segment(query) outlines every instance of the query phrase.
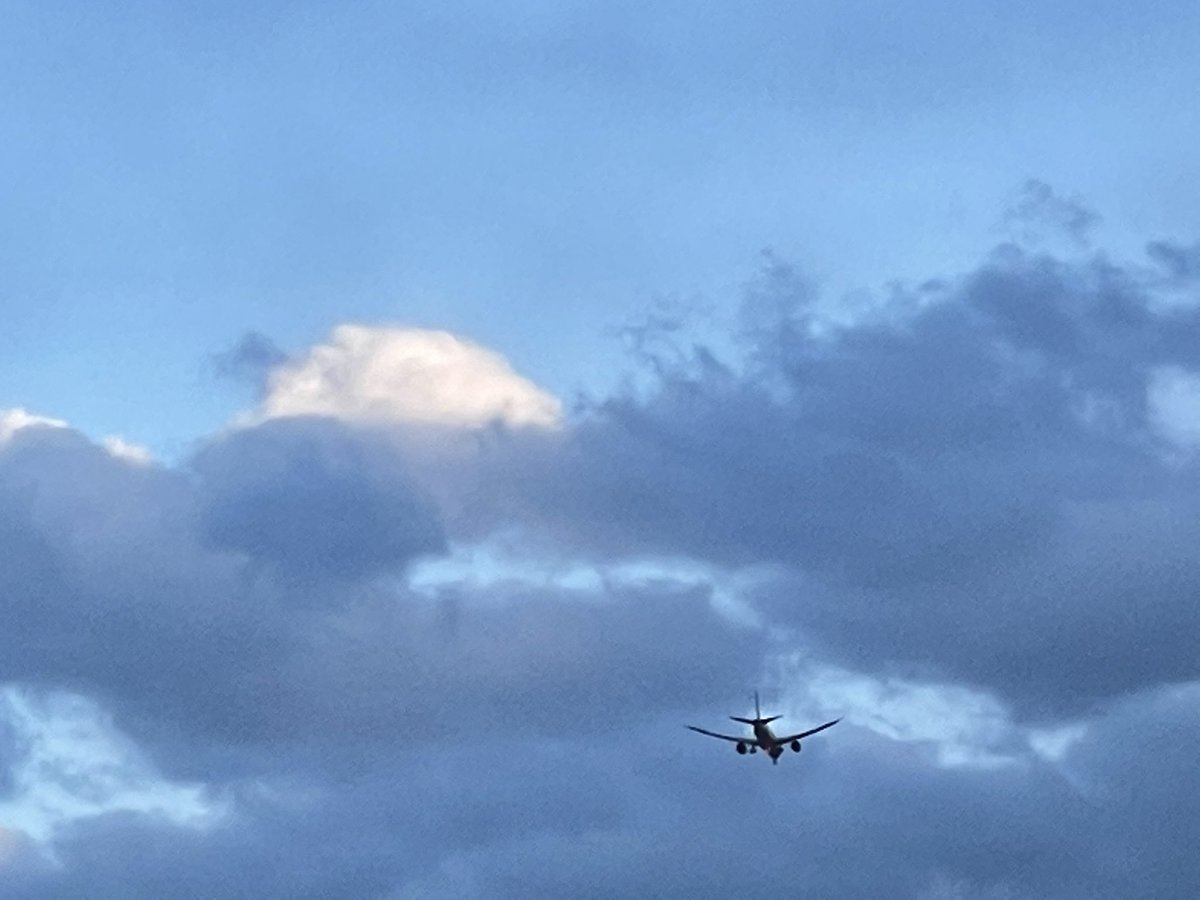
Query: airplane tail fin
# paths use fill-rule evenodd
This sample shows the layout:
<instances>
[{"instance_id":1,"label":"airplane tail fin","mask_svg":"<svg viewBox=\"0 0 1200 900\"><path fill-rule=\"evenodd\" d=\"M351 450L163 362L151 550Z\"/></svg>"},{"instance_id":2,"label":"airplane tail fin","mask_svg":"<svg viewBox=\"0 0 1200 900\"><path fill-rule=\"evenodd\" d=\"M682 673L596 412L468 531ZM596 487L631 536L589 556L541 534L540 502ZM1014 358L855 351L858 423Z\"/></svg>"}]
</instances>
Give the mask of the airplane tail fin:
<instances>
[{"instance_id":1,"label":"airplane tail fin","mask_svg":"<svg viewBox=\"0 0 1200 900\"><path fill-rule=\"evenodd\" d=\"M762 718L758 690L754 692L755 705L755 718L752 719L740 717L730 716L732 720L753 726L757 724L767 724L781 718L781 715L766 717Z\"/></svg>"}]
</instances>

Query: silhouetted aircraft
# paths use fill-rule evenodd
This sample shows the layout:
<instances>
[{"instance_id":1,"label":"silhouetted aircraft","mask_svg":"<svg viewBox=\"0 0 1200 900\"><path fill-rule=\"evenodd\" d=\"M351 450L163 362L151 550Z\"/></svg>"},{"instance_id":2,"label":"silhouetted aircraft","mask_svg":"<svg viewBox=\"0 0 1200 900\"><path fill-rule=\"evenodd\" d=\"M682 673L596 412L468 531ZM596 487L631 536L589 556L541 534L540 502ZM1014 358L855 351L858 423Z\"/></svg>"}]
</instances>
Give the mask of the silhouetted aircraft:
<instances>
[{"instance_id":1,"label":"silhouetted aircraft","mask_svg":"<svg viewBox=\"0 0 1200 900\"><path fill-rule=\"evenodd\" d=\"M761 717L758 692L754 693L755 703L755 715L753 719L730 716L732 720L749 725L753 730L753 737L739 737L720 734L694 726L686 726L692 731L735 743L738 754L755 753L761 748L769 757L775 765L787 746L797 753L801 751L801 740L826 729L838 723L840 718L803 732L785 736L775 736L767 725L782 716Z\"/></svg>"}]
</instances>

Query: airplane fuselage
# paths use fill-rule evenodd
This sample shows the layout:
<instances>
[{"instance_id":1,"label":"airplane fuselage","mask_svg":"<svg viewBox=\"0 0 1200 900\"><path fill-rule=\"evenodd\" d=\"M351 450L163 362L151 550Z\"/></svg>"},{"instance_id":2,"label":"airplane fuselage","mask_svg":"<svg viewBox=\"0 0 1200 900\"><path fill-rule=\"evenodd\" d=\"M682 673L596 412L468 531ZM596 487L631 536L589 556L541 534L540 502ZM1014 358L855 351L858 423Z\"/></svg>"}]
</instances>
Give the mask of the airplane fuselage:
<instances>
[{"instance_id":1,"label":"airplane fuselage","mask_svg":"<svg viewBox=\"0 0 1200 900\"><path fill-rule=\"evenodd\" d=\"M753 726L755 738L762 749L771 759L773 763L777 763L778 758L783 752L783 746L778 742L767 724L763 723L758 723Z\"/></svg>"}]
</instances>

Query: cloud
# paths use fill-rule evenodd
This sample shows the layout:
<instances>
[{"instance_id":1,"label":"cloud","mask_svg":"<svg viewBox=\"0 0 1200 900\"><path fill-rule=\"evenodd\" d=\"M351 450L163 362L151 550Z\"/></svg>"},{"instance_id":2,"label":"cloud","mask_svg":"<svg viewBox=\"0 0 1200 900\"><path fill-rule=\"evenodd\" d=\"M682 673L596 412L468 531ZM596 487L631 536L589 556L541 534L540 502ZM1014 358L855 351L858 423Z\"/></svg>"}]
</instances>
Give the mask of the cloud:
<instances>
[{"instance_id":1,"label":"cloud","mask_svg":"<svg viewBox=\"0 0 1200 900\"><path fill-rule=\"evenodd\" d=\"M113 455L134 464L147 465L153 462L153 456L149 449L143 446L132 443L118 436L111 435L103 438L102 445Z\"/></svg>"},{"instance_id":2,"label":"cloud","mask_svg":"<svg viewBox=\"0 0 1200 900\"><path fill-rule=\"evenodd\" d=\"M26 835L45 841L67 823L118 809L158 814L178 825L204 826L216 820L220 810L194 786L163 783L130 742L112 728L95 704L79 696L23 692L10 688L0 693L0 720L16 733L21 750L8 765L14 779L0 808L0 819L18 823Z\"/></svg>"},{"instance_id":3,"label":"cloud","mask_svg":"<svg viewBox=\"0 0 1200 900\"><path fill-rule=\"evenodd\" d=\"M673 716L582 737L545 737L529 741L480 728L469 742L442 742L438 752L404 748L343 773L274 791L243 784L235 788L237 814L209 831L186 830L144 815L112 815L76 823L55 842L64 867L44 882L44 896L87 883L93 896L128 896L133 884L150 896L163 878L192 894L231 896L247 881L266 896L434 897L455 895L507 897L549 892L680 897L723 887L763 896L803 887L830 898L961 896L1036 897L1073 900L1094 896L1174 895L1175 887L1192 884L1195 864L1177 825L1195 815L1196 792L1189 789L1188 723L1195 721L1194 688L1152 693L1104 712L1059 768L1030 755L1011 766L994 769L942 767L928 754L847 723L776 768L737 758L725 745L686 738ZM772 827L747 826L747 806ZM1085 787L1083 794L1062 772L1071 771Z\"/></svg>"},{"instance_id":4,"label":"cloud","mask_svg":"<svg viewBox=\"0 0 1200 900\"><path fill-rule=\"evenodd\" d=\"M53 881L53 868L34 841L22 831L0 825L0 878L4 879L5 889L13 896L21 896L22 889L27 889L38 883L44 884Z\"/></svg>"},{"instance_id":5,"label":"cloud","mask_svg":"<svg viewBox=\"0 0 1200 900\"><path fill-rule=\"evenodd\" d=\"M1002 246L970 270L826 322L814 288L777 262L755 285L736 334L722 348L684 341L685 327L636 345L647 368L638 385L567 415L493 353L444 335L353 327L275 369L259 417L209 438L179 467L132 461L66 427L13 426L0 445L0 679L30 696L74 699L103 730L46 725L37 734L70 735L101 772L33 746L28 727L0 730L9 799L72 782L70 796L124 798L125 804L77 804L36 836L58 865L9 850L4 870L12 896L238 895L402 897L541 893L682 896L717 891L852 898L1165 896L1197 879L1191 845L1166 823L1195 819L1200 796L1188 787L1196 714L1200 465L1163 423L1173 397L1200 372L1200 311L1162 298L1161 275L1099 257L1065 257ZM756 685L777 696L790 724L844 720L774 768L683 730L739 711ZM225 813L202 828L176 813L199 796Z\"/></svg>"},{"instance_id":6,"label":"cloud","mask_svg":"<svg viewBox=\"0 0 1200 900\"><path fill-rule=\"evenodd\" d=\"M31 414L21 408L11 408L4 410L0 410L0 444L7 442L21 429L33 427L66 427L66 421Z\"/></svg>"},{"instance_id":7,"label":"cloud","mask_svg":"<svg viewBox=\"0 0 1200 900\"><path fill-rule=\"evenodd\" d=\"M1152 241L1147 246L1147 253L1166 273L1171 282L1182 285L1193 284L1200 276L1200 242L1187 246L1172 241Z\"/></svg>"},{"instance_id":8,"label":"cloud","mask_svg":"<svg viewBox=\"0 0 1200 900\"><path fill-rule=\"evenodd\" d=\"M1064 767L1102 814L1096 821L1095 839L1096 882L1113 896L1132 896L1148 891L1145 879L1163 879L1149 891L1168 897L1185 897L1200 876L1200 863L1179 836L1200 814L1200 788L1188 774L1192 749L1200 737L1200 682L1165 686L1124 701L1093 726L1064 759Z\"/></svg>"},{"instance_id":9,"label":"cloud","mask_svg":"<svg viewBox=\"0 0 1200 900\"><path fill-rule=\"evenodd\" d=\"M192 462L203 481L202 516L204 535L214 547L241 552L293 578L329 575L360 576L400 567L423 554L436 554L444 549L444 537L438 517L404 469L394 450L369 432L353 430L331 420L300 418L266 422L256 427L235 432L203 449Z\"/></svg>"},{"instance_id":10,"label":"cloud","mask_svg":"<svg viewBox=\"0 0 1200 900\"><path fill-rule=\"evenodd\" d=\"M264 383L271 370L286 363L287 355L268 337L257 331L250 331L243 335L234 346L227 350L214 355L212 361L217 374L223 377L243 381L248 381L257 386Z\"/></svg>"},{"instance_id":11,"label":"cloud","mask_svg":"<svg viewBox=\"0 0 1200 900\"><path fill-rule=\"evenodd\" d=\"M711 594L703 584L675 581L603 583L573 589L522 582L480 585L447 577L418 593L405 586L402 569L417 554L438 549L439 533L385 440L335 421L294 419L229 433L199 453L191 473L129 465L66 428L46 431L0 451L0 578L11 624L0 637L0 680L68 689L99 698L172 776L212 775L231 748L307 743L329 755L351 734L363 751L397 742L425 742L472 727L527 728L544 734L596 727L588 709L616 722L750 676L749 634L712 610Z\"/></svg>"},{"instance_id":12,"label":"cloud","mask_svg":"<svg viewBox=\"0 0 1200 900\"><path fill-rule=\"evenodd\" d=\"M775 589L761 588L758 600L770 617L799 629L851 666L930 666L937 677L998 689L1027 714L1059 714L1113 694L1197 676L1197 660L1184 636L1200 627L1195 597L1200 577L1192 548L1199 540L1200 467L1178 463L1161 431L1158 372L1200 373L1200 309L1157 302L1154 279L1101 257L1063 258L1004 246L934 295L897 289L874 309L844 324L815 327L810 304L757 302L740 359L700 345L684 363L664 359L655 389L610 397L577 416L563 434L496 441L472 464L487 474L465 481L477 503L491 495L497 519L517 522L564 553L682 557L734 566L777 565ZM785 278L765 281L760 290L796 294Z\"/></svg>"},{"instance_id":13,"label":"cloud","mask_svg":"<svg viewBox=\"0 0 1200 900\"><path fill-rule=\"evenodd\" d=\"M239 579L239 555L211 549L203 540L205 475L189 479L126 464L65 429L9 449L0 458L6 521L23 526L0 534L0 547L23 564L7 567L4 678L37 685L64 686L98 697L166 779L196 784L229 801L229 816L202 834L178 821L171 809L118 812L80 808L56 821L50 847L61 865L51 873L35 873L27 890L13 886L14 896L53 896L85 889L93 896L128 896L132 882L154 897L165 877L207 896L229 895L233 869L267 895L371 895L400 882L427 850L395 854L394 836L404 834L415 848L515 831L510 814L519 810L534 829L556 828L573 809L611 817L589 781L575 781L576 749L563 756L553 745L612 732L752 678L754 635L713 612L708 594L694 586L663 583L569 590L442 580L420 597L392 585L342 580L302 586L266 578ZM454 819L444 786L473 772L475 801ZM66 765L22 770L22 794L50 791ZM75 768L87 792L102 791L123 768ZM447 810L444 827L402 811L431 804ZM528 776L544 781L554 771L555 791L544 803L531 796ZM291 602L301 589L324 595L312 603ZM105 562L120 547L138 548L112 565ZM286 455L296 447L283 438L272 447ZM263 425L288 433L298 422ZM220 440L250 440L244 431Z\"/></svg>"},{"instance_id":14,"label":"cloud","mask_svg":"<svg viewBox=\"0 0 1200 900\"><path fill-rule=\"evenodd\" d=\"M1193 450L1200 445L1200 373L1192 372L1176 366L1163 366L1151 371L1147 391L1147 399L1151 421L1162 435L1184 450Z\"/></svg>"},{"instance_id":15,"label":"cloud","mask_svg":"<svg viewBox=\"0 0 1200 900\"><path fill-rule=\"evenodd\" d=\"M20 430L32 428L70 428L65 420L31 414L21 408L12 408L0 411L0 445L12 440ZM148 449L116 435L110 435L103 438L102 444L112 455L137 464L150 464L154 458Z\"/></svg>"},{"instance_id":16,"label":"cloud","mask_svg":"<svg viewBox=\"0 0 1200 900\"><path fill-rule=\"evenodd\" d=\"M0 827L0 867L5 866L10 860L21 852L26 839L18 832L12 829Z\"/></svg>"},{"instance_id":17,"label":"cloud","mask_svg":"<svg viewBox=\"0 0 1200 900\"><path fill-rule=\"evenodd\" d=\"M1068 880L1085 867L1084 848L1019 799L1033 793L1057 811L1059 827L1085 823L1092 811L1046 770L1023 768L993 772L938 769L882 740L843 732L835 744L813 742L799 761L787 757L776 770L769 766L737 766L731 753L712 744L681 748L673 755L650 752L640 770L613 779L613 792L623 797L625 811L616 823L596 822L583 830L510 835L489 845L457 849L395 893L399 897L445 896L448 889L464 884L478 889L480 896L517 896L523 891L571 893L583 886L596 894L680 897L727 890L764 896L802 889L824 897L917 896L931 884L948 877L971 885L980 894L987 890L1010 890L1017 896L1074 896ZM755 829L744 816L747 806L771 827ZM643 745L671 740L665 727L650 734ZM785 779L776 778L787 764L793 764Z\"/></svg>"},{"instance_id":18,"label":"cloud","mask_svg":"<svg viewBox=\"0 0 1200 900\"><path fill-rule=\"evenodd\" d=\"M1016 232L1027 243L1037 243L1045 237L1057 233L1065 235L1079 243L1085 243L1089 233L1100 221L1099 215L1084 203L1080 197L1062 197L1049 185L1037 179L1029 179L1022 185L1018 196L1005 213L1003 220L1005 225Z\"/></svg>"},{"instance_id":19,"label":"cloud","mask_svg":"<svg viewBox=\"0 0 1200 900\"><path fill-rule=\"evenodd\" d=\"M784 692L785 703L776 711L787 711L790 721L840 717L899 743L931 747L939 765L991 768L1021 763L1029 748L1008 708L991 695L955 684L936 683L895 676L881 678L827 665L806 664L801 653L784 653L775 662L778 671L770 681L778 680Z\"/></svg>"},{"instance_id":20,"label":"cloud","mask_svg":"<svg viewBox=\"0 0 1200 900\"><path fill-rule=\"evenodd\" d=\"M68 687L86 695L140 707L148 703L203 722L221 706L223 677L235 678L246 657L262 658L254 628L263 615L239 588L239 561L206 549L197 533L196 498L189 480L178 472L124 462L70 429L30 430L0 449L0 586L8 626L0 635L0 680L47 687Z\"/></svg>"},{"instance_id":21,"label":"cloud","mask_svg":"<svg viewBox=\"0 0 1200 900\"><path fill-rule=\"evenodd\" d=\"M271 372L259 415L264 418L306 415L330 416L348 420L407 422L473 428L499 423L512 427L555 427L561 420L561 406L558 400L515 372L501 355L444 331L341 325L335 330L329 343L318 345L302 357L279 366Z\"/></svg>"},{"instance_id":22,"label":"cloud","mask_svg":"<svg viewBox=\"0 0 1200 900\"><path fill-rule=\"evenodd\" d=\"M769 766L731 767L725 748L681 746L674 755L654 751L670 740L665 726L636 744L646 752L641 770L612 780L625 797L637 797L615 824L599 820L580 832L521 834L483 846L458 848L394 894L398 897L442 896L463 885L483 896L516 896L523 890L572 892L581 885L598 894L685 896L726 888L756 895L788 893L799 885L819 896L835 898L902 897L994 897L1185 896L1196 864L1171 830L1194 818L1197 795L1186 775L1187 722L1195 722L1194 688L1147 694L1098 715L1086 739L1072 747L1062 770L1027 753L1004 768L944 767L918 747L889 740L848 723L840 734L811 742L785 779ZM747 805L772 827L756 829L743 824ZM1087 774L1084 794L1063 775L1063 770ZM1166 799L1174 783L1186 785L1176 798ZM1164 817L1156 827L1145 822L1155 812ZM1135 774L1129 784L1120 771L1125 765Z\"/></svg>"}]
</instances>

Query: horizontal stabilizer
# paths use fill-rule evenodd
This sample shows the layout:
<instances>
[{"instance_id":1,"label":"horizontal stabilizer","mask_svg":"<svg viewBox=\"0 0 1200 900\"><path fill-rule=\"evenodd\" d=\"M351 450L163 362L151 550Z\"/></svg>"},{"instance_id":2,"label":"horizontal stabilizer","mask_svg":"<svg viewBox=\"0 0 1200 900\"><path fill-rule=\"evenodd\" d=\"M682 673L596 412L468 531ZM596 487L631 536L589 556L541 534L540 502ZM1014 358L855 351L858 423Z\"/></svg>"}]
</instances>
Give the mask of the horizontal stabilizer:
<instances>
[{"instance_id":1,"label":"horizontal stabilizer","mask_svg":"<svg viewBox=\"0 0 1200 900\"><path fill-rule=\"evenodd\" d=\"M729 717L734 721L752 726L759 724L767 724L781 718L780 714L775 716L752 719L733 716Z\"/></svg>"}]
</instances>

